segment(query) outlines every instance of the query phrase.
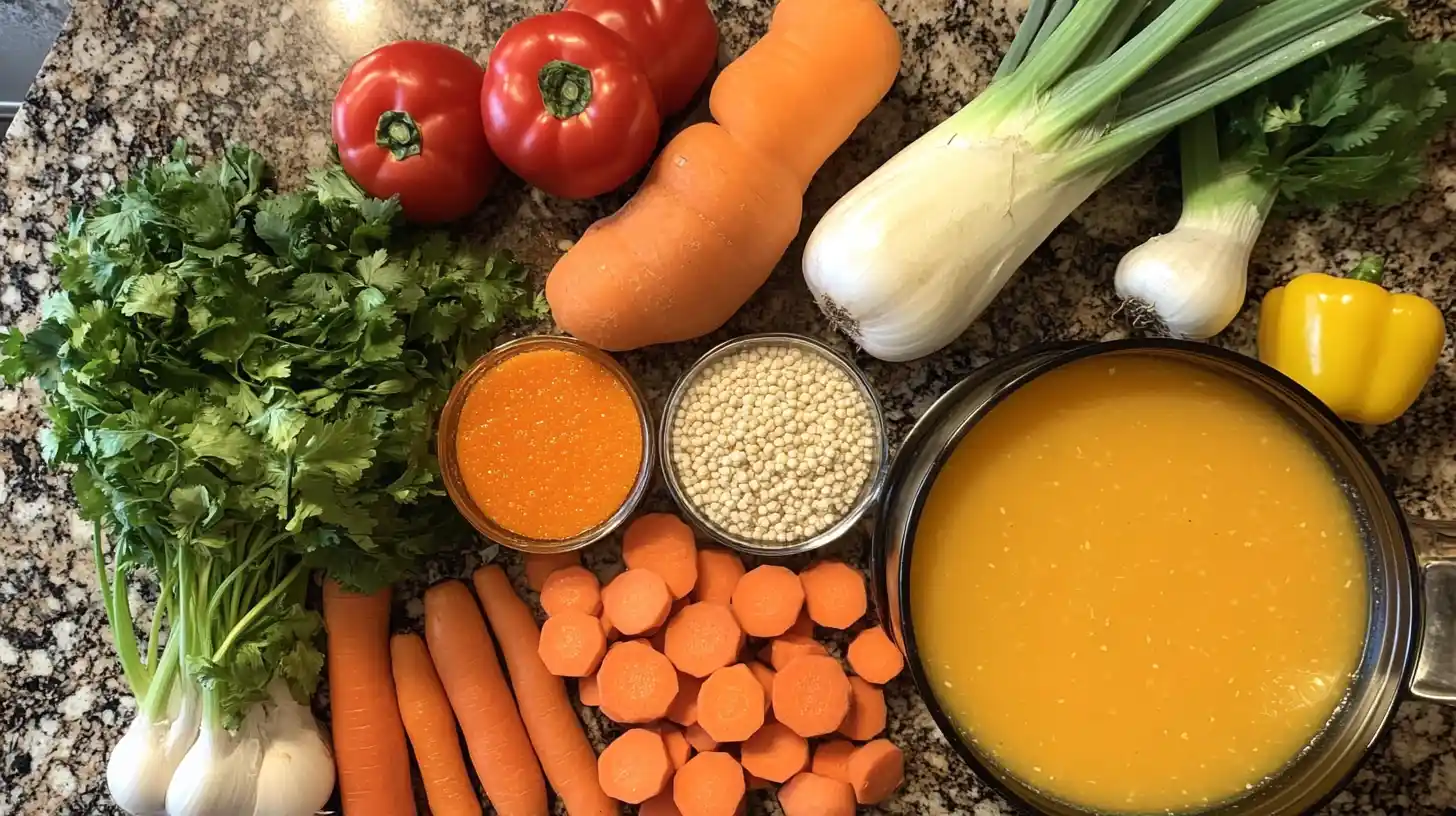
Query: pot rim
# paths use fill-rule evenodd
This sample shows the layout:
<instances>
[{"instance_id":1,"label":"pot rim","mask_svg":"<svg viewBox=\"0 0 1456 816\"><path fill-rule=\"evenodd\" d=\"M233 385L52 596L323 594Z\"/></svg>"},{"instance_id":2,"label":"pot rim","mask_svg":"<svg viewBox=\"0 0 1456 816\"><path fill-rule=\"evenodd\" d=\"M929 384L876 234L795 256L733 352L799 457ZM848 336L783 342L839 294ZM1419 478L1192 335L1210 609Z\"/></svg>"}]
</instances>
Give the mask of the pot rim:
<instances>
[{"instance_id":1,"label":"pot rim","mask_svg":"<svg viewBox=\"0 0 1456 816\"><path fill-rule=\"evenodd\" d=\"M888 627L893 619L887 588L892 580L896 585L901 644L913 684L940 732L976 777L1020 812L1045 813L1045 809L1017 791L1004 780L1015 775L988 762L972 746L939 703L920 660L909 605L909 579L915 534L931 484L966 434L1014 392L1051 371L1084 359L1129 351L1173 351L1226 363L1263 377L1284 390L1286 395L1326 424L1348 448L1354 460L1369 471L1380 498L1393 508L1406 568L1401 579L1408 589L1411 600L1406 620L1396 622L1407 635L1408 648L1399 657L1399 692L1381 712L1361 750L1362 759L1388 731L1409 685L1420 653L1423 607L1418 575L1420 566L1406 518L1377 460L1352 429L1319 399L1284 373L1247 355L1204 343L1168 338L1129 338L1109 341L1067 341L1024 348L986 364L967 377L993 369L1003 370L1035 354L1049 354L999 385L987 399L964 417L946 445L935 455L907 512L897 574L886 573L886 523L896 474L894 461L871 548L872 565L878 574L874 594L881 621ZM1309 809L1320 809L1346 787L1364 762L1357 762L1336 777ZM1187 813L1210 816L1247 799L1242 796ZM965 378L938 398L909 432L912 436ZM1071 813L1090 814L1104 813L1044 794ZM1313 745L1326 732L1322 730L1309 744ZM1367 636L1374 623L1367 621ZM1256 784L1254 792L1266 787Z\"/></svg>"}]
</instances>

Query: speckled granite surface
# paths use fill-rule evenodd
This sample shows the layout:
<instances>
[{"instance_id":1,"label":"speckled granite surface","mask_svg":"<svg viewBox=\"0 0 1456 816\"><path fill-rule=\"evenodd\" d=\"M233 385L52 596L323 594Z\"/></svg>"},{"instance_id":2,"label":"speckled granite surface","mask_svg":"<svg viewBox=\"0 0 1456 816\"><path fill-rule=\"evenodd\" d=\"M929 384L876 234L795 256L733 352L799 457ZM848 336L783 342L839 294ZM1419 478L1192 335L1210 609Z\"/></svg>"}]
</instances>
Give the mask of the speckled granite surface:
<instances>
[{"instance_id":1,"label":"speckled granite surface","mask_svg":"<svg viewBox=\"0 0 1456 816\"><path fill-rule=\"evenodd\" d=\"M47 62L21 118L0 147L0 325L30 326L38 297L51 283L46 250L70 203L86 200L178 135L213 150L231 139L249 142L276 160L285 185L328 155L328 110L335 84L351 61L377 43L402 36L443 40L481 58L506 25L553 2L426 0L281 0L253 5L210 0L82 0ZM132 713L94 596L88 534L72 521L66 484L43 468L34 438L41 421L34 391L0 393L0 814L111 814L104 790L105 752ZM1119 336L1109 280L1119 253L1173 221L1177 195L1157 159L1097 196L1036 255L988 313L952 348L918 364L892 365L861 360L886 402L897 436L949 384L992 357L1042 340ZM982 87L1011 34L1016 0L887 0L907 47L902 74L891 96L831 162L808 193L808 224L859 177ZM1430 186L1401 208L1295 219L1269 229L1256 257L1252 299L1297 270L1342 264L1368 250L1390 258L1393 285L1430 296L1450 315L1456 315L1456 256L1451 249L1456 201L1456 134L1438 145ZM1438 814L1456 809L1456 712L1413 702L1401 710L1397 726L1328 811L1337 814ZM1407 509L1414 514L1456 518L1456 363L1448 346L1436 378L1410 416L1370 437ZM911 814L996 814L1005 808L954 756L903 679L890 686L891 736L909 752L909 782L881 812ZM835 339L808 299L796 273L797 246L781 270L745 310L713 338L625 357L659 402L674 376L699 353L727 336L757 330L795 330ZM479 224L541 267L604 208L564 206L508 183ZM766 26L770 0L717 0L725 57L741 52ZM1452 0L1416 0L1409 10L1424 36L1456 33ZM1253 325L1248 311L1223 342L1248 351ZM473 556L433 566L429 577L466 573ZM401 600L401 625L419 614L418 601ZM858 541L843 544L846 556L863 557ZM588 725L599 736L602 724L589 714Z\"/></svg>"}]
</instances>

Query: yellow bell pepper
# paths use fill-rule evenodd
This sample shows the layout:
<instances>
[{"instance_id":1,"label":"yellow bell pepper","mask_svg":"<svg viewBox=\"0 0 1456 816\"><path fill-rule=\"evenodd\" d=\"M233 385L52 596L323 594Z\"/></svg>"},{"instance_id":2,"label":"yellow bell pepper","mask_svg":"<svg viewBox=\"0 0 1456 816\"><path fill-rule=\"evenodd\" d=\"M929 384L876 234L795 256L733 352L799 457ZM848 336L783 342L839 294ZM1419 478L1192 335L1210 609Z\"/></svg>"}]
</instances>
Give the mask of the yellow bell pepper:
<instances>
[{"instance_id":1,"label":"yellow bell pepper","mask_svg":"<svg viewBox=\"0 0 1456 816\"><path fill-rule=\"evenodd\" d=\"M1316 272L1297 276L1288 285L1271 290L1261 304L1258 332L1259 358L1307 388L1343 419L1371 425L1392 422L1410 407L1433 372L1446 337L1442 314L1430 301L1415 295L1389 293L1380 284L1384 265L1380 258L1365 258L1344 279Z\"/></svg>"}]
</instances>

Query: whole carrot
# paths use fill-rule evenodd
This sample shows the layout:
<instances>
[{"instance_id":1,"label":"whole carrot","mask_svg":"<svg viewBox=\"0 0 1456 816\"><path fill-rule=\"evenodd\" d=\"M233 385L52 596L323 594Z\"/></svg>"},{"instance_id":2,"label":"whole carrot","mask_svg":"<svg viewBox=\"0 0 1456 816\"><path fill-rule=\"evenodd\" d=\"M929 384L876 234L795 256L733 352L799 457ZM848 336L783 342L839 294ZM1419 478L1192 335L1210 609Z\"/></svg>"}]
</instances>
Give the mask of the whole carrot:
<instances>
[{"instance_id":1,"label":"whole carrot","mask_svg":"<svg viewBox=\"0 0 1456 816\"><path fill-rule=\"evenodd\" d=\"M798 180L803 190L830 155L841 146L890 89L900 68L901 50L897 32L877 0L779 0L767 34L721 72L711 88L710 107L714 119L742 144L783 164Z\"/></svg>"},{"instance_id":2,"label":"whole carrot","mask_svg":"<svg viewBox=\"0 0 1456 816\"><path fill-rule=\"evenodd\" d=\"M393 636L390 643L393 673L401 716L419 767L430 809L434 816L479 816L482 811L463 759L454 716L423 639L413 633Z\"/></svg>"},{"instance_id":3,"label":"whole carrot","mask_svg":"<svg viewBox=\"0 0 1456 816\"><path fill-rule=\"evenodd\" d=\"M398 816L417 813L411 782L410 762L391 671L389 641L389 616L391 592L386 588L370 595L351 593L329 579L324 585L323 606L327 640L327 661L334 747L343 812L348 816Z\"/></svg>"},{"instance_id":4,"label":"whole carrot","mask_svg":"<svg viewBox=\"0 0 1456 816\"><path fill-rule=\"evenodd\" d=\"M597 758L570 703L563 680L549 672L538 654L539 629L532 613L512 587L505 573L497 566L486 566L474 572L474 585L498 642L515 688L521 717L547 777L571 816L604 816L618 812L616 805L604 792L599 782Z\"/></svg>"},{"instance_id":5,"label":"whole carrot","mask_svg":"<svg viewBox=\"0 0 1456 816\"><path fill-rule=\"evenodd\" d=\"M544 816L547 812L546 788L538 762L497 657L495 647L475 600L465 583L452 580L432 587L425 593L425 633L430 653L443 686L463 732L472 763L492 805L501 816Z\"/></svg>"},{"instance_id":6,"label":"whole carrot","mask_svg":"<svg viewBox=\"0 0 1456 816\"><path fill-rule=\"evenodd\" d=\"M771 160L746 148L715 123L697 123L675 136L663 150L640 189L621 211L595 223L551 270L545 292L555 319L567 332L602 348L615 351L695 338L720 327L762 285L799 230L803 203L798 180Z\"/></svg>"}]
</instances>

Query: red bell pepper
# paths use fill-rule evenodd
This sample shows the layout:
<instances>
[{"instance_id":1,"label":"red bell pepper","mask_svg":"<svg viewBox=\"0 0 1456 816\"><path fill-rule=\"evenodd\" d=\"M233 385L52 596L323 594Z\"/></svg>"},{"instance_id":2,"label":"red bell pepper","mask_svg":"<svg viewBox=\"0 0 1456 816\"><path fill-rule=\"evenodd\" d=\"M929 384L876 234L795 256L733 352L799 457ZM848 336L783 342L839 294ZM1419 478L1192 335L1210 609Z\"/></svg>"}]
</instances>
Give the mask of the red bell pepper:
<instances>
[{"instance_id":1,"label":"red bell pepper","mask_svg":"<svg viewBox=\"0 0 1456 816\"><path fill-rule=\"evenodd\" d=\"M646 164L656 146L661 123L652 86L636 55L622 38L584 14L559 12L530 17L504 32L491 54L480 99L484 131L492 149L505 165L524 180L547 193L564 198L589 198L617 188Z\"/></svg>"},{"instance_id":2,"label":"red bell pepper","mask_svg":"<svg viewBox=\"0 0 1456 816\"><path fill-rule=\"evenodd\" d=\"M500 174L500 166L480 129L480 95L485 73L472 58L448 46L431 42L399 41L377 48L353 64L336 96L332 113L332 129L343 169L371 195L382 199L398 195L404 216L418 222L450 221L475 211Z\"/></svg>"},{"instance_id":3,"label":"red bell pepper","mask_svg":"<svg viewBox=\"0 0 1456 816\"><path fill-rule=\"evenodd\" d=\"M717 62L718 28L706 0L568 0L564 9L587 15L620 35L639 56L652 83L660 112L665 117L677 113L689 103Z\"/></svg>"}]
</instances>

